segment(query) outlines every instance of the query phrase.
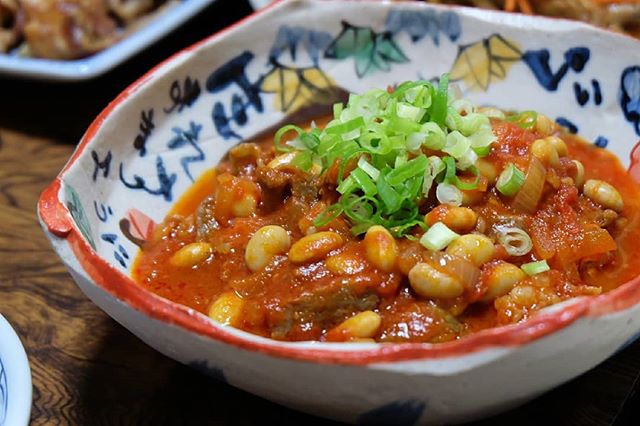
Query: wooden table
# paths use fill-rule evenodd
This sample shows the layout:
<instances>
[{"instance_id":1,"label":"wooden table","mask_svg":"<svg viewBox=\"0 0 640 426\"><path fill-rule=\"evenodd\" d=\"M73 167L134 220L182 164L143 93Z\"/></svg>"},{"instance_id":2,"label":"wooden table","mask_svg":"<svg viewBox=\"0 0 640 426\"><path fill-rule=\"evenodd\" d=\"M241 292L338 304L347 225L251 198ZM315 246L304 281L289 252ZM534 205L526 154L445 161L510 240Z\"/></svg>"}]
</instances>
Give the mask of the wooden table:
<instances>
[{"instance_id":1,"label":"wooden table","mask_svg":"<svg viewBox=\"0 0 640 426\"><path fill-rule=\"evenodd\" d=\"M244 16L250 11L246 3L220 0L183 29L107 75L91 82L68 84L55 84L0 78L0 312L14 325L24 344L31 363L33 382L32 425L64 424L106 424L141 425L187 424L236 425L269 424L292 425L329 425L334 423L289 410L206 377L155 352L93 305L79 290L48 244L37 222L35 207L40 193L62 167L90 120L122 89L147 69L171 53ZM640 391L637 384L640 373L640 341L587 374L515 411L480 423L486 425L500 423L532 425L555 419L558 424L593 425L640 424Z\"/></svg>"}]
</instances>

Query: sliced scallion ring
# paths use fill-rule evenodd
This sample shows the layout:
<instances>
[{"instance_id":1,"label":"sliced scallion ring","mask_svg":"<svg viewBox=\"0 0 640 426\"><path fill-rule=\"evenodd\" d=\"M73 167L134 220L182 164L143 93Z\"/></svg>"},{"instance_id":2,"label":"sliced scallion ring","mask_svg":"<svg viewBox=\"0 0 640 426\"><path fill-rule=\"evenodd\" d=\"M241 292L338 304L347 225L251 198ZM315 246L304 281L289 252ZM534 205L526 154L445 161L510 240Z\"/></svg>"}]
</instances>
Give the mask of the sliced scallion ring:
<instances>
[{"instance_id":1,"label":"sliced scallion ring","mask_svg":"<svg viewBox=\"0 0 640 426\"><path fill-rule=\"evenodd\" d=\"M423 235L420 239L420 244L432 251L438 251L443 249L458 238L461 236L450 229L442 222L435 222Z\"/></svg>"},{"instance_id":2,"label":"sliced scallion ring","mask_svg":"<svg viewBox=\"0 0 640 426\"><path fill-rule=\"evenodd\" d=\"M531 276L551 270L545 259L540 261L532 262L521 265L521 269L528 275Z\"/></svg>"},{"instance_id":3,"label":"sliced scallion ring","mask_svg":"<svg viewBox=\"0 0 640 426\"><path fill-rule=\"evenodd\" d=\"M500 175L496 183L496 189L504 195L510 197L515 195L521 188L525 180L525 174L512 163L510 162Z\"/></svg>"}]
</instances>

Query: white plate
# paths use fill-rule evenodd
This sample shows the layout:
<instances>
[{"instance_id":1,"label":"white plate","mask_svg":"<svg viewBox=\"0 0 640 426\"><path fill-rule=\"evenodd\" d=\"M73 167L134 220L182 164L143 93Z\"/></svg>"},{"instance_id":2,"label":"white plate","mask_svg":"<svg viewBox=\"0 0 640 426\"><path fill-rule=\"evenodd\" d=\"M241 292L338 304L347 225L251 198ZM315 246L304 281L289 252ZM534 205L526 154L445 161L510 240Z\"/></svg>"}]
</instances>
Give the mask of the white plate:
<instances>
[{"instance_id":1,"label":"white plate","mask_svg":"<svg viewBox=\"0 0 640 426\"><path fill-rule=\"evenodd\" d=\"M16 333L4 317L0 314L0 426L21 426L28 425L31 410L32 392L31 374L26 353Z\"/></svg>"},{"instance_id":2,"label":"white plate","mask_svg":"<svg viewBox=\"0 0 640 426\"><path fill-rule=\"evenodd\" d=\"M180 4L161 13L139 29L119 42L89 57L76 60L56 60L20 57L8 54L0 54L0 74L4 74L48 80L64 80L68 81L89 79L100 75L113 68L170 32L185 22L215 0L183 0Z\"/></svg>"}]
</instances>

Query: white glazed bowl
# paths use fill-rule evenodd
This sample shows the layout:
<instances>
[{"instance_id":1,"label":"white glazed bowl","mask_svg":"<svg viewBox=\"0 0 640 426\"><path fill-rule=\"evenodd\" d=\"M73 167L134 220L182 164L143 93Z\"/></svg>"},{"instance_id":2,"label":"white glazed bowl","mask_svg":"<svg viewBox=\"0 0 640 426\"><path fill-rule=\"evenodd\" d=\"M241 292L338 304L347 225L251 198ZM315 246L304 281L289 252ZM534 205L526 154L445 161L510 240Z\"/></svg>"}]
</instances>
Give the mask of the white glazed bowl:
<instances>
[{"instance_id":1,"label":"white glazed bowl","mask_svg":"<svg viewBox=\"0 0 640 426\"><path fill-rule=\"evenodd\" d=\"M330 98L342 89L356 92L418 78L434 78L447 71L470 99L506 108L539 110L568 126L576 126L587 139L609 147L627 165L640 131L640 44L635 40L576 23L460 8L433 7L422 3L333 1L289 1L276 4L174 56L145 75L114 100L92 124L68 164L39 200L39 212L44 230L81 289L106 312L154 348L179 361L202 368L230 384L289 407L347 422L410 424L457 422L490 414L521 403L594 367L628 342L640 330L640 279L599 297L575 299L548 309L524 323L488 330L445 344L344 344L279 342L213 324L207 317L148 292L130 279L129 272L138 247L194 178L217 163L231 146L279 123L309 101ZM633 176L640 172L631 166Z\"/></svg>"},{"instance_id":2,"label":"white glazed bowl","mask_svg":"<svg viewBox=\"0 0 640 426\"><path fill-rule=\"evenodd\" d=\"M30 369L25 351L17 335L6 319L0 314L0 426L26 426L29 422L32 399L32 386Z\"/></svg>"}]
</instances>

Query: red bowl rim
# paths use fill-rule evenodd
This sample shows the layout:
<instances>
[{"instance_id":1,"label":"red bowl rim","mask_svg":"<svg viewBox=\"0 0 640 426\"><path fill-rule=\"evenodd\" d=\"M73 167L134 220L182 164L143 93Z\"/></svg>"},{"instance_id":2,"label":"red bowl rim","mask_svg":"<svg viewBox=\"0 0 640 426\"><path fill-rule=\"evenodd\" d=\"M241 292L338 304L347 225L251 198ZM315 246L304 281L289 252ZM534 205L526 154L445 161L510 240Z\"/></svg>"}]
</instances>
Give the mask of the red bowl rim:
<instances>
[{"instance_id":1,"label":"red bowl rim","mask_svg":"<svg viewBox=\"0 0 640 426\"><path fill-rule=\"evenodd\" d=\"M305 347L251 335L245 332L233 332L214 323L205 316L187 307L162 298L140 286L97 254L84 238L75 224L67 208L59 199L63 176L78 159L89 143L93 140L108 116L134 93L154 77L157 72L172 62L179 56L209 42L219 38L238 26L243 25L272 9L282 1L277 1L269 6L171 56L150 70L124 90L100 113L87 130L70 159L55 179L43 192L38 203L38 212L45 228L55 238L64 239L86 273L97 285L112 296L151 318L174 325L195 333L239 348L272 356L321 363L360 365L403 361L424 360L463 356L489 348L515 348L537 340L566 327L583 317L599 317L628 309L640 301L640 276L603 295L577 298L562 308L543 312L520 323L483 330L458 340L437 344L407 343L379 344L372 348L354 349L337 348L331 344L322 343Z\"/></svg>"}]
</instances>

